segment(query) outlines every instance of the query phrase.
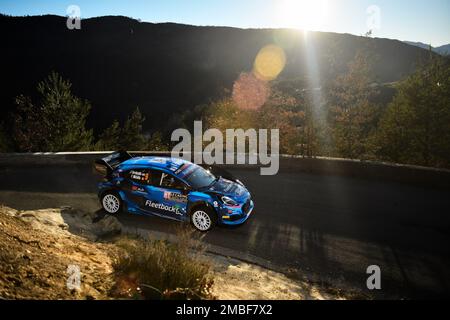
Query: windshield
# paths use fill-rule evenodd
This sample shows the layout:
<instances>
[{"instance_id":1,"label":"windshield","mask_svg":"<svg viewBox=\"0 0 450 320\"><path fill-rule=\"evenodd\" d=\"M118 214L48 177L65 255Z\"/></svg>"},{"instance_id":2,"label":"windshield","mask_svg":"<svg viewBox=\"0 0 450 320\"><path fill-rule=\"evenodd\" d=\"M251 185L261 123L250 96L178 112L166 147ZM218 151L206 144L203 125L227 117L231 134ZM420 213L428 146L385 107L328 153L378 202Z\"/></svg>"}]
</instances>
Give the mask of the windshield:
<instances>
[{"instance_id":1,"label":"windshield","mask_svg":"<svg viewBox=\"0 0 450 320\"><path fill-rule=\"evenodd\" d=\"M184 180L191 186L196 189L204 188L210 186L217 178L210 172L197 165L191 165L182 172Z\"/></svg>"}]
</instances>

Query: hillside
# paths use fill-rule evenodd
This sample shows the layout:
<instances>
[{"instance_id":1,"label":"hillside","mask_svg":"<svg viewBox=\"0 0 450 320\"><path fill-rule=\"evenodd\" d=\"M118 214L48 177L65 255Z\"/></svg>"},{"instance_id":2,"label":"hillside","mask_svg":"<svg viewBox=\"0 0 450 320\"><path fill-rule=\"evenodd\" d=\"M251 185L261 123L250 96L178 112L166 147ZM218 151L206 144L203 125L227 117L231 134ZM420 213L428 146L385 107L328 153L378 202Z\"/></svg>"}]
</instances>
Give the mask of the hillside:
<instances>
[{"instance_id":1,"label":"hillside","mask_svg":"<svg viewBox=\"0 0 450 320\"><path fill-rule=\"evenodd\" d=\"M115 117L122 120L138 105L147 118L146 129L164 128L171 117L179 111L189 109L215 98L231 87L240 73L251 70L256 55L261 48L268 44L274 43L284 47L287 57L287 65L279 80L301 79L306 84L312 64L311 57L316 61L320 80L325 81L334 78L337 73L342 72L358 50L369 48L376 58L375 69L378 82L396 82L411 73L426 51L394 40L380 39L371 39L344 34L322 33L310 33L306 42L301 33L292 30L252 29L247 30L221 27L202 27L174 24L160 24L144 23L125 17L105 17L83 20L81 30L70 31L66 27L66 18L55 16L18 17L0 16L0 33L2 44L0 57L3 62L1 77L3 87L0 93L0 101L4 114L12 110L14 98L20 94L33 95L37 83L54 70L72 81L75 94L90 101L93 106L89 124L98 131L108 126Z\"/></svg>"},{"instance_id":2,"label":"hillside","mask_svg":"<svg viewBox=\"0 0 450 320\"><path fill-rule=\"evenodd\" d=\"M437 47L432 47L432 50L437 53L443 55L448 55L450 52L450 44L446 44L448 45L445 45ZM430 47L431 46L424 43L418 42L405 41L405 43L410 45L429 50Z\"/></svg>"},{"instance_id":3,"label":"hillside","mask_svg":"<svg viewBox=\"0 0 450 320\"><path fill-rule=\"evenodd\" d=\"M435 51L441 54L446 55L450 54L450 44L446 44L448 45L445 45L435 48Z\"/></svg>"}]
</instances>

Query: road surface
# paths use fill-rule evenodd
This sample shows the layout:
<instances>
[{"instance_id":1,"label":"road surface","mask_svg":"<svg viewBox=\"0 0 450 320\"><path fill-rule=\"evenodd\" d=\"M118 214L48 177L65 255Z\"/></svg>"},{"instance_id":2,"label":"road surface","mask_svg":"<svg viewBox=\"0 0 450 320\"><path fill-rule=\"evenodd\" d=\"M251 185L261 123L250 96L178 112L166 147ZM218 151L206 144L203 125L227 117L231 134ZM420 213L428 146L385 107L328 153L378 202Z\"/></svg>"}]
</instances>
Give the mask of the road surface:
<instances>
[{"instance_id":1,"label":"road surface","mask_svg":"<svg viewBox=\"0 0 450 320\"><path fill-rule=\"evenodd\" d=\"M450 291L450 194L449 190L425 189L400 184L376 182L336 176L324 176L280 171L278 175L271 177L259 176L259 170L237 169L230 171L244 182L252 193L256 205L254 216L243 226L236 228L219 227L208 234L205 239L208 243L264 259L277 266L303 270L322 280L349 285L369 293L366 286L368 265L379 265L382 272L382 290L375 292L375 296L380 298L398 296L409 298L426 298L448 296ZM99 210L100 206L96 196L96 177L92 174L90 163L77 165L15 166L0 167L0 203L18 209L36 209L57 207L67 205L84 210ZM179 223L155 218L134 216L127 214L119 218L127 226L172 233Z\"/></svg>"}]
</instances>

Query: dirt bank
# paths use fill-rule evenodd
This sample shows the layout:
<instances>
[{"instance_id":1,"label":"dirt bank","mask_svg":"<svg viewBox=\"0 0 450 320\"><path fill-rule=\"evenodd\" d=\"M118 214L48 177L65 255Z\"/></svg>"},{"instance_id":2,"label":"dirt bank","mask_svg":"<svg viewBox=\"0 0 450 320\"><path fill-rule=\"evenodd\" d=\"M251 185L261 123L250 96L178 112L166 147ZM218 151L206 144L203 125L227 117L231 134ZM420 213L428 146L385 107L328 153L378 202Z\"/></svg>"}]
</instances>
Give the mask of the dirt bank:
<instances>
[{"instance_id":1,"label":"dirt bank","mask_svg":"<svg viewBox=\"0 0 450 320\"><path fill-rule=\"evenodd\" d=\"M62 299L112 299L111 292L115 282L113 265L121 251L115 243L104 241L122 233L122 227L116 218L109 216L100 216L75 210L71 208L52 209L32 211L19 211L0 205L0 297L4 299L41 299L45 300ZM208 253L201 258L209 261L214 282L211 292L218 299L240 299L285 300L318 299L338 299L342 297L330 293L324 288L313 285L305 281L294 280L282 274L245 262Z\"/></svg>"}]
</instances>

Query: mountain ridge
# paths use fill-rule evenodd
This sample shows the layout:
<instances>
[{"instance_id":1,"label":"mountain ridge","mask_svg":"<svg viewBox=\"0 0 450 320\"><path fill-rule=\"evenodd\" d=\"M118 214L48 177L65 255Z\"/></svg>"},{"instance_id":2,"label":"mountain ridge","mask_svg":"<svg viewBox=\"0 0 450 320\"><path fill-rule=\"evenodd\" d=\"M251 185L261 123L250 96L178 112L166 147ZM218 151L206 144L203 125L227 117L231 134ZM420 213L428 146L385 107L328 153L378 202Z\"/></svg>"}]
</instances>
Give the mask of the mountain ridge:
<instances>
[{"instance_id":1,"label":"mountain ridge","mask_svg":"<svg viewBox=\"0 0 450 320\"><path fill-rule=\"evenodd\" d=\"M421 42L405 41L403 42L405 43L414 46L424 49L428 50L431 48L435 52L442 55L448 55L450 52L450 44L443 45L438 47L434 47L430 45Z\"/></svg>"},{"instance_id":2,"label":"mountain ridge","mask_svg":"<svg viewBox=\"0 0 450 320\"><path fill-rule=\"evenodd\" d=\"M0 32L2 44L1 59L6 62L1 76L5 87L0 93L0 102L4 111L9 112L14 110L13 99L21 93L33 97L37 83L43 79L52 71L56 71L73 83L73 90L76 95L90 101L93 106L89 123L97 132L105 128L115 119L123 120L138 105L147 119L146 130L153 130L169 123L171 116L221 97L225 91L230 90L241 72L251 72L256 54L266 45L275 44L283 48L287 57L287 64L279 79L283 81L300 79L305 84L314 76L327 82L346 70L348 64L359 50L369 50L375 55L374 78L380 82L395 82L414 72L415 68L429 53L425 50L413 47L397 40L368 38L346 34L311 32L305 40L300 32L287 29L244 29L228 27L202 27L172 23L160 23L142 22L128 17L108 16L81 20L81 30L68 30L66 26L67 18L53 15L24 17L14 17L2 15L0 19ZM310 52L314 53L314 62L308 58Z\"/></svg>"}]
</instances>

